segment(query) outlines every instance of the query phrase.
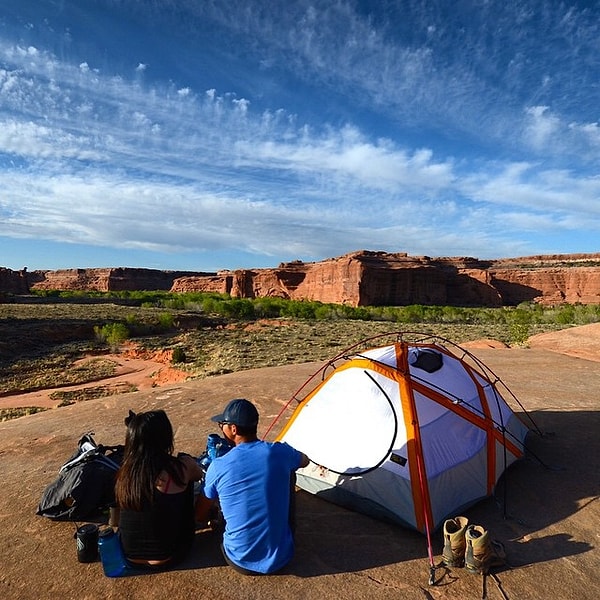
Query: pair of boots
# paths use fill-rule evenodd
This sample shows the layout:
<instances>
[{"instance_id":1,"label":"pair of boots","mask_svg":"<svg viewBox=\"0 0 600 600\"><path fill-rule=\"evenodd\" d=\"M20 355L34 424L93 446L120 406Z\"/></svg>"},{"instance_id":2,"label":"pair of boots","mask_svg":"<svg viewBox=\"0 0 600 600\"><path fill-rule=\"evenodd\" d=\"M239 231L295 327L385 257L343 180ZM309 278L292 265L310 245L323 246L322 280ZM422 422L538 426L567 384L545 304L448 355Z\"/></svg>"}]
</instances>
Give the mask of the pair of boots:
<instances>
[{"instance_id":1,"label":"pair of boots","mask_svg":"<svg viewBox=\"0 0 600 600\"><path fill-rule=\"evenodd\" d=\"M477 574L486 574L491 567L504 565L506 557L503 545L499 542L490 539L489 532L479 525L469 525L466 517L459 516L452 519L446 520L443 527L444 543L442 558L445 565L451 567L465 567L467 571Z\"/></svg>"}]
</instances>

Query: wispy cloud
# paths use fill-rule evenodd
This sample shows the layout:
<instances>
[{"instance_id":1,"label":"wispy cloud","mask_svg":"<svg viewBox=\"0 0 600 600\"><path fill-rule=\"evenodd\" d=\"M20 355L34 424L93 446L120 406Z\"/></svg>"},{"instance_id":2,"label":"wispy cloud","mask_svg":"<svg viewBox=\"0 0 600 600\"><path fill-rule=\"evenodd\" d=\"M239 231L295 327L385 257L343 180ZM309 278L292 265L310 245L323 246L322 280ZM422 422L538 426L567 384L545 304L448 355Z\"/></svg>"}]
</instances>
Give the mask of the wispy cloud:
<instances>
[{"instance_id":1,"label":"wispy cloud","mask_svg":"<svg viewBox=\"0 0 600 600\"><path fill-rule=\"evenodd\" d=\"M598 122L581 123L574 121L565 122L559 115L552 113L548 106L534 106L526 109L525 127L523 134L524 145L528 145L540 156L551 155L564 158L566 154L583 163L597 169L600 155L600 128Z\"/></svg>"}]
</instances>

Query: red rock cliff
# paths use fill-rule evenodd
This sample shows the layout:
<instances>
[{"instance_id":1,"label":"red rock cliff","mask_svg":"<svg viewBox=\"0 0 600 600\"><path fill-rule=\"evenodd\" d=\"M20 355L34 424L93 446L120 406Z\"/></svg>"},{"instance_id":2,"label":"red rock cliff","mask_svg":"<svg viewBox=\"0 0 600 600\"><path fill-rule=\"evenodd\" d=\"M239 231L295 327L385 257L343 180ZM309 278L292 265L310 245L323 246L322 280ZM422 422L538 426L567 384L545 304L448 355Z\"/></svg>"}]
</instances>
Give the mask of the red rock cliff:
<instances>
[{"instance_id":1,"label":"red rock cliff","mask_svg":"<svg viewBox=\"0 0 600 600\"><path fill-rule=\"evenodd\" d=\"M0 269L0 292L18 294L38 289L115 291L130 290L170 290L176 292L212 292L227 293L240 298L275 297L299 300L303 299L360 306L393 306L413 304L483 306L515 305L526 300L549 304L566 303L600 304L600 254L547 255L484 261L469 257L448 257L434 258L397 253L358 251L342 256L312 263L297 261L280 264L277 268L227 271L212 273L165 271L146 269L119 268L21 272Z\"/></svg>"},{"instance_id":2,"label":"red rock cliff","mask_svg":"<svg viewBox=\"0 0 600 600\"><path fill-rule=\"evenodd\" d=\"M34 271L28 274L29 286L31 290L76 290L85 291L89 290L106 292L111 291L127 291L162 290L169 291L177 278L189 275L202 276L207 274L189 272L169 271L135 268L93 268L89 269L71 269L51 271Z\"/></svg>"},{"instance_id":3,"label":"red rock cliff","mask_svg":"<svg viewBox=\"0 0 600 600\"><path fill-rule=\"evenodd\" d=\"M545 303L600 303L600 254L538 256L484 261L469 257L434 258L396 253L360 251L314 263L293 262L280 264L278 268L232 271L215 278L197 276L175 281L173 289L179 291L202 291L210 285L235 297L275 297L312 300L358 306L425 304L436 305L490 306L513 305L526 301Z\"/></svg>"},{"instance_id":4,"label":"red rock cliff","mask_svg":"<svg viewBox=\"0 0 600 600\"><path fill-rule=\"evenodd\" d=\"M18 271L14 271L1 267L0 268L0 299L2 295L11 294L26 294L29 292L28 283L28 275L25 269Z\"/></svg>"}]
</instances>

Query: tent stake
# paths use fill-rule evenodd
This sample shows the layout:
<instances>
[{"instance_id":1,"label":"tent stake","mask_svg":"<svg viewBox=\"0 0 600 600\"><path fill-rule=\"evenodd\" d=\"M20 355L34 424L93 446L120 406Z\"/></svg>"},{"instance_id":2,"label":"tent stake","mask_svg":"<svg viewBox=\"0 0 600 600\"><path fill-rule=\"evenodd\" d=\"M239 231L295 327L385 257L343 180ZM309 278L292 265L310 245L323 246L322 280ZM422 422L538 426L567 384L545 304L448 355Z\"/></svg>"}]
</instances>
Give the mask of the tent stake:
<instances>
[{"instance_id":1,"label":"tent stake","mask_svg":"<svg viewBox=\"0 0 600 600\"><path fill-rule=\"evenodd\" d=\"M431 586L435 585L435 565L430 565L429 578L428 584Z\"/></svg>"}]
</instances>

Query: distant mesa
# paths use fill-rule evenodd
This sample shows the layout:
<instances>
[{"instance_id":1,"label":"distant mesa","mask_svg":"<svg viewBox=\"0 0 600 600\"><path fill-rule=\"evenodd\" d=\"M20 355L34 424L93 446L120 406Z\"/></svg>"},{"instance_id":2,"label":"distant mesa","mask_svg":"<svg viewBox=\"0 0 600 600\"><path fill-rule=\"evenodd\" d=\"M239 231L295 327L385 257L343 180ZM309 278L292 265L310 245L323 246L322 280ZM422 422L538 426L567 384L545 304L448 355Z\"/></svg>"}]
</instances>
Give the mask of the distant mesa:
<instances>
[{"instance_id":1,"label":"distant mesa","mask_svg":"<svg viewBox=\"0 0 600 600\"><path fill-rule=\"evenodd\" d=\"M129 291L218 292L241 298L276 297L295 300L308 300L357 306L398 306L416 304L431 305L496 307L530 301L548 305L567 303L600 304L600 254L580 254L546 255L490 260L482 260L470 257L446 257L410 256L406 253L395 253L361 250L338 257L307 263L298 260L281 264L275 268L227 270L214 273L179 271L166 271L128 267L54 270L14 271L0 267L0 301L14 295L24 295L36 290Z\"/></svg>"}]
</instances>

